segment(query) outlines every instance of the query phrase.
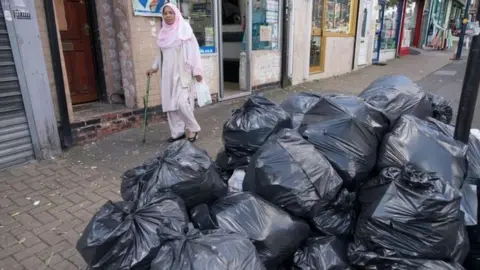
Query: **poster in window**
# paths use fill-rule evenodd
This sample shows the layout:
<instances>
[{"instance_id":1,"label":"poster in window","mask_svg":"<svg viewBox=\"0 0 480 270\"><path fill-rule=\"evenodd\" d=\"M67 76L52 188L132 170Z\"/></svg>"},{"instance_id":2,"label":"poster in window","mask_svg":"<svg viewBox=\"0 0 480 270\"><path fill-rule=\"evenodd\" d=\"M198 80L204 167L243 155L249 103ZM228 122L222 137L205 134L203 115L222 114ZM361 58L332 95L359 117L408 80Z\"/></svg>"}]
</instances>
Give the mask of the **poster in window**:
<instances>
[{"instance_id":1,"label":"poster in window","mask_svg":"<svg viewBox=\"0 0 480 270\"><path fill-rule=\"evenodd\" d=\"M205 27L205 42L203 46L201 44L200 49L201 54L211 54L216 52L215 42L214 29L213 27Z\"/></svg>"},{"instance_id":2,"label":"poster in window","mask_svg":"<svg viewBox=\"0 0 480 270\"><path fill-rule=\"evenodd\" d=\"M270 25L263 25L261 26L260 27L260 42L268 42L272 41L272 26Z\"/></svg>"},{"instance_id":3,"label":"poster in window","mask_svg":"<svg viewBox=\"0 0 480 270\"><path fill-rule=\"evenodd\" d=\"M177 0L132 0L133 7L134 13L137 16L162 17L161 10L161 9L165 3L171 3L177 5Z\"/></svg>"}]
</instances>

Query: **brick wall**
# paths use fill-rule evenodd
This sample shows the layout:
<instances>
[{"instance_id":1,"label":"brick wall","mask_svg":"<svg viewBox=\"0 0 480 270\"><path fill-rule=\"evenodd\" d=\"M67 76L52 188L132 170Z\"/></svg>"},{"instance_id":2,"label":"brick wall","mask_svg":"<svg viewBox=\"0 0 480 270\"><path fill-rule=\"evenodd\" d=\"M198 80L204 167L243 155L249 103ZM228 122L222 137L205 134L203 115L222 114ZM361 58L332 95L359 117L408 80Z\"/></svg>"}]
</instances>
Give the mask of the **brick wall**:
<instances>
[{"instance_id":1,"label":"brick wall","mask_svg":"<svg viewBox=\"0 0 480 270\"><path fill-rule=\"evenodd\" d=\"M133 16L132 6L130 3L131 25L131 30L133 58L135 70L135 76L136 80L135 84L136 88L136 99L138 108L143 108L143 100L142 100L146 93L146 84L147 80L146 75L146 71L151 67L156 55L156 51L157 49L155 43L158 21L157 19L148 17ZM161 104L159 77L158 74L152 77L150 87L149 106L157 106Z\"/></svg>"}]
</instances>

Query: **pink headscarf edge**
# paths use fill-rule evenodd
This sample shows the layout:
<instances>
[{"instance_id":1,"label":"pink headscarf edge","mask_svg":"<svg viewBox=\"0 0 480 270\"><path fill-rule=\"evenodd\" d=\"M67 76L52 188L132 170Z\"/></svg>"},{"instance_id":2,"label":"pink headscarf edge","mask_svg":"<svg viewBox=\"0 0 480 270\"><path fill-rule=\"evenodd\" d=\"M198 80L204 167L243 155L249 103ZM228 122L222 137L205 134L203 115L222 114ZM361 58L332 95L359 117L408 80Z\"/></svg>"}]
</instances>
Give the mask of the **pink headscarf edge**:
<instances>
[{"instance_id":1,"label":"pink headscarf edge","mask_svg":"<svg viewBox=\"0 0 480 270\"><path fill-rule=\"evenodd\" d=\"M164 47L159 45L163 44L167 46L175 46L180 43L186 42L190 43L192 42L197 43L192 29L190 25L186 22L177 6L171 3L166 3L161 9L162 14L165 7L171 7L175 14L175 21L173 25L162 24L162 25L157 36L157 43L159 47ZM185 66L186 70L192 71L194 75L203 75L203 68L199 51L198 43L194 52L192 49L184 49ZM164 32L162 36L162 30L167 30L168 33ZM166 29L171 28L168 30Z\"/></svg>"}]
</instances>

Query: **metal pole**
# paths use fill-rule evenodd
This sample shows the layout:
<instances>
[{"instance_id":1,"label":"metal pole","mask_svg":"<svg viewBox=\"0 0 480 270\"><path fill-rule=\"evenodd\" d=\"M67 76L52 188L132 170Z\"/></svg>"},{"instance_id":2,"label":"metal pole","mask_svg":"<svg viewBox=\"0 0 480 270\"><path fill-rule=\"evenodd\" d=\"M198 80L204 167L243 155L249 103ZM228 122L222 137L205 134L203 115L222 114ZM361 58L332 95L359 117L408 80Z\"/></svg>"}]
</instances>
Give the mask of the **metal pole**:
<instances>
[{"instance_id":1,"label":"metal pole","mask_svg":"<svg viewBox=\"0 0 480 270\"><path fill-rule=\"evenodd\" d=\"M290 82L288 74L289 52L289 38L290 16L291 11L290 6L290 0L284 0L280 8L280 12L282 12L282 22L280 22L282 26L282 31L281 38L282 42L281 49L282 58L281 71L281 87L283 88L287 87L291 85L291 80Z\"/></svg>"},{"instance_id":2,"label":"metal pole","mask_svg":"<svg viewBox=\"0 0 480 270\"><path fill-rule=\"evenodd\" d=\"M458 45L457 47L456 60L460 60L461 58L462 51L463 47L465 32L466 34L466 29L468 21L468 18L469 8L471 4L471 0L467 0L467 1L464 14L464 19L462 20L462 24L461 33L459 39Z\"/></svg>"},{"instance_id":3,"label":"metal pole","mask_svg":"<svg viewBox=\"0 0 480 270\"><path fill-rule=\"evenodd\" d=\"M456 126L454 135L455 139L467 143L474 114L480 83L480 39L478 25L478 18L480 18L480 9L477 9L477 24L474 30L474 34L472 40L466 68L465 77L464 77L460 101L456 122Z\"/></svg>"}]
</instances>

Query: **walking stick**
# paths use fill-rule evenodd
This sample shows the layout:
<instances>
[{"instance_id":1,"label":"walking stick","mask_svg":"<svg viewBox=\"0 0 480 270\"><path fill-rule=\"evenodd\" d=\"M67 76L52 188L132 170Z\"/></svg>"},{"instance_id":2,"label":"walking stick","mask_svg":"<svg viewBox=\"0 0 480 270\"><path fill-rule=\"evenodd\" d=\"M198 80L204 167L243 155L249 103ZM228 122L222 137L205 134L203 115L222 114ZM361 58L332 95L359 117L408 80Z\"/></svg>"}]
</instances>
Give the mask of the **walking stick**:
<instances>
[{"instance_id":1,"label":"walking stick","mask_svg":"<svg viewBox=\"0 0 480 270\"><path fill-rule=\"evenodd\" d=\"M143 99L144 105L144 114L143 133L143 138L142 142L145 143L146 141L146 133L148 118L148 103L149 99L150 81L150 77L152 76L148 76L147 77L146 96L145 95Z\"/></svg>"}]
</instances>

